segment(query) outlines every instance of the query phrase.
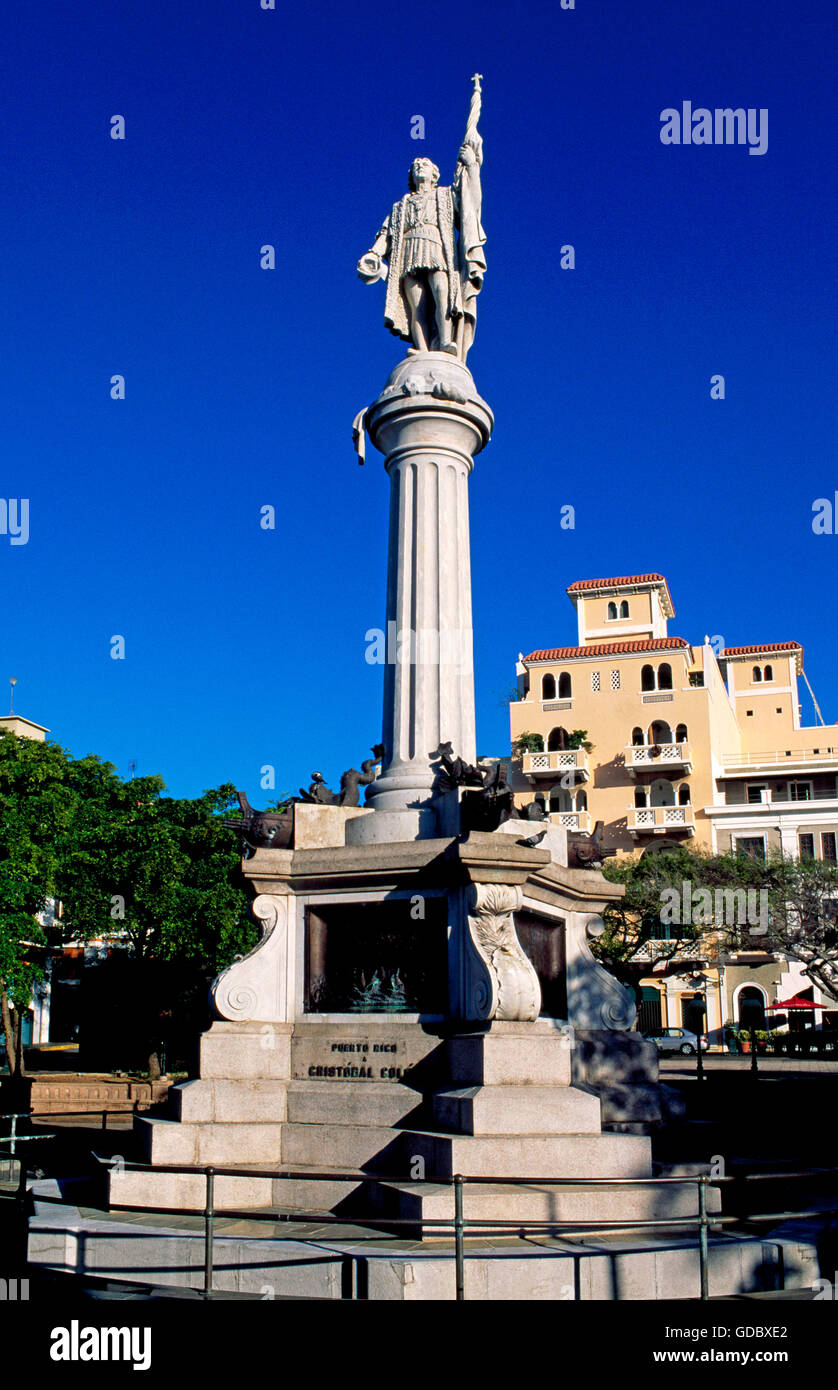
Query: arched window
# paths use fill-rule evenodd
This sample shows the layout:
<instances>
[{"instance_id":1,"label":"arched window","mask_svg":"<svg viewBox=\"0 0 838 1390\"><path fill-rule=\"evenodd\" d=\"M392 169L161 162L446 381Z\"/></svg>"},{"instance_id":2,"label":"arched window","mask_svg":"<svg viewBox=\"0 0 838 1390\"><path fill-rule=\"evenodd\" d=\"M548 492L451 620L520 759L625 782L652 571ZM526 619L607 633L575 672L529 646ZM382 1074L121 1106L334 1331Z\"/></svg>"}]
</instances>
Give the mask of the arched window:
<instances>
[{"instance_id":1,"label":"arched window","mask_svg":"<svg viewBox=\"0 0 838 1390\"><path fill-rule=\"evenodd\" d=\"M607 619L612 620L617 619L618 614L617 610L617 606L615 602L609 602L607 609Z\"/></svg>"},{"instance_id":2,"label":"arched window","mask_svg":"<svg viewBox=\"0 0 838 1390\"><path fill-rule=\"evenodd\" d=\"M629 605L627 600L623 600L620 605L620 619L629 618Z\"/></svg>"},{"instance_id":3,"label":"arched window","mask_svg":"<svg viewBox=\"0 0 838 1390\"><path fill-rule=\"evenodd\" d=\"M568 733L564 727L553 728L548 736L547 751L565 751L568 747Z\"/></svg>"},{"instance_id":4,"label":"arched window","mask_svg":"<svg viewBox=\"0 0 838 1390\"><path fill-rule=\"evenodd\" d=\"M690 804L690 789L688 784L682 784L678 793L678 803L683 806Z\"/></svg>"},{"instance_id":5,"label":"arched window","mask_svg":"<svg viewBox=\"0 0 838 1390\"><path fill-rule=\"evenodd\" d=\"M688 734L687 727L684 723L677 725L675 736L675 742L680 744L688 741Z\"/></svg>"},{"instance_id":6,"label":"arched window","mask_svg":"<svg viewBox=\"0 0 838 1390\"><path fill-rule=\"evenodd\" d=\"M764 669L764 681L773 681L773 668L771 665L767 665Z\"/></svg>"},{"instance_id":7,"label":"arched window","mask_svg":"<svg viewBox=\"0 0 838 1390\"><path fill-rule=\"evenodd\" d=\"M750 985L739 988L736 1004L739 1025L744 1028L765 1030L765 1008L766 998L762 988Z\"/></svg>"},{"instance_id":8,"label":"arched window","mask_svg":"<svg viewBox=\"0 0 838 1390\"><path fill-rule=\"evenodd\" d=\"M546 812L547 809L546 804L545 797L542 793L538 793L534 798L535 803L537 804Z\"/></svg>"},{"instance_id":9,"label":"arched window","mask_svg":"<svg viewBox=\"0 0 838 1390\"><path fill-rule=\"evenodd\" d=\"M562 672L559 677L558 690L558 695L560 699L571 698L571 675L567 672Z\"/></svg>"},{"instance_id":10,"label":"arched window","mask_svg":"<svg viewBox=\"0 0 838 1390\"><path fill-rule=\"evenodd\" d=\"M762 681L762 671L758 666L754 666L752 672L752 682L756 683Z\"/></svg>"},{"instance_id":11,"label":"arched window","mask_svg":"<svg viewBox=\"0 0 838 1390\"><path fill-rule=\"evenodd\" d=\"M632 731L631 740L632 746L643 746L645 742L643 731L641 728L636 726Z\"/></svg>"},{"instance_id":12,"label":"arched window","mask_svg":"<svg viewBox=\"0 0 838 1390\"><path fill-rule=\"evenodd\" d=\"M667 722L662 720L656 720L650 725L648 733L650 745L654 745L669 744L673 742L671 728Z\"/></svg>"},{"instance_id":13,"label":"arched window","mask_svg":"<svg viewBox=\"0 0 838 1390\"><path fill-rule=\"evenodd\" d=\"M645 808L647 805L647 793L645 789L639 787L635 789L634 796L634 802L635 808Z\"/></svg>"},{"instance_id":14,"label":"arched window","mask_svg":"<svg viewBox=\"0 0 838 1390\"><path fill-rule=\"evenodd\" d=\"M654 668L650 665L644 665L641 672L641 687L642 691L651 691L655 689L655 677Z\"/></svg>"},{"instance_id":15,"label":"arched window","mask_svg":"<svg viewBox=\"0 0 838 1390\"><path fill-rule=\"evenodd\" d=\"M576 807L577 811L587 811L588 807L587 794L583 788L577 792L576 801Z\"/></svg>"},{"instance_id":16,"label":"arched window","mask_svg":"<svg viewBox=\"0 0 838 1390\"><path fill-rule=\"evenodd\" d=\"M667 779L660 778L651 783L651 803L653 807L675 806L675 792L673 783Z\"/></svg>"},{"instance_id":17,"label":"arched window","mask_svg":"<svg viewBox=\"0 0 838 1390\"><path fill-rule=\"evenodd\" d=\"M549 806L551 812L568 812L573 810L571 795L568 789L561 788L554 788L550 794Z\"/></svg>"},{"instance_id":18,"label":"arched window","mask_svg":"<svg viewBox=\"0 0 838 1390\"><path fill-rule=\"evenodd\" d=\"M551 674L545 674L542 678L542 700L551 700L556 698L556 686L555 677Z\"/></svg>"},{"instance_id":19,"label":"arched window","mask_svg":"<svg viewBox=\"0 0 838 1390\"><path fill-rule=\"evenodd\" d=\"M667 663L662 663L658 669L658 689L663 690L670 690L673 688L672 683L672 673L671 666Z\"/></svg>"}]
</instances>

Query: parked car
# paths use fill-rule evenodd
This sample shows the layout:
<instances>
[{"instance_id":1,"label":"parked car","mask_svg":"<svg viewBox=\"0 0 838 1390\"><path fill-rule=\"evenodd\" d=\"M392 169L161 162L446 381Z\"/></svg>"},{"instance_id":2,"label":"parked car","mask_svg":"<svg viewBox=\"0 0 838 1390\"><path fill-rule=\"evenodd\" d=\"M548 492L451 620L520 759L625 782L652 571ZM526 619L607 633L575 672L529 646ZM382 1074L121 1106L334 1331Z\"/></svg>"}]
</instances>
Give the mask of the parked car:
<instances>
[{"instance_id":1,"label":"parked car","mask_svg":"<svg viewBox=\"0 0 838 1390\"><path fill-rule=\"evenodd\" d=\"M672 1027L653 1030L643 1034L647 1039L654 1042L661 1053L680 1053L686 1055L696 1055L699 1043L703 1052L709 1047L708 1038L704 1035L698 1036L691 1032L682 1028Z\"/></svg>"}]
</instances>

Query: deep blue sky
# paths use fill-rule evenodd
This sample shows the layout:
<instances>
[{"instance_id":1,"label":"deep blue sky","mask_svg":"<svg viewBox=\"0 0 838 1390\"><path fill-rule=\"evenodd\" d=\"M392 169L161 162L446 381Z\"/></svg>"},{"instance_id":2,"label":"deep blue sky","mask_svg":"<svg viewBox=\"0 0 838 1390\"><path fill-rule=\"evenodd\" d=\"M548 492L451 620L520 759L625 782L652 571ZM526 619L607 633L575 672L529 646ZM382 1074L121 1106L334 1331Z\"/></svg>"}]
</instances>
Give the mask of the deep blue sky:
<instances>
[{"instance_id":1,"label":"deep blue sky","mask_svg":"<svg viewBox=\"0 0 838 1390\"><path fill-rule=\"evenodd\" d=\"M790 5L779 0L578 0L574 11L552 3L400 6L312 3L261 11L258 0L50 0L11 7L2 24L1 493L31 499L31 539L21 547L0 536L3 607L0 678L18 677L17 708L78 755L94 750L126 771L160 772L178 796L230 779L263 805L259 767L275 764L278 789L306 783L315 766L333 783L380 737L381 668L365 664L364 632L383 621L388 482L376 452L358 469L349 437L352 417L377 394L403 349L382 327L383 287L365 288L354 272L420 151L452 175L475 69L484 75L484 213L489 264L470 367L496 415L495 438L475 466L471 487L479 752L508 750L507 692L518 651L576 640L565 585L578 578L657 570L668 576L676 607L673 635L722 634L728 644L797 638L826 720L838 720L838 652L833 638L838 536L812 535L812 500L836 491L836 60L838 25L831 0ZM682 104L768 108L768 153L751 157L743 147L664 147L659 112ZM261 244L277 246L277 270L259 269ZM576 531L558 529L561 504L576 506ZM577 269L559 270L558 247L576 246ZM260 506L277 506L277 530L260 530ZM727 399L710 400L710 375L725 374ZM109 399L112 374L125 374L126 401ZM110 116L126 117L126 141L109 139ZM126 660L109 659L111 635L125 636ZM410 140L412 115L425 116L426 141Z\"/></svg>"}]
</instances>

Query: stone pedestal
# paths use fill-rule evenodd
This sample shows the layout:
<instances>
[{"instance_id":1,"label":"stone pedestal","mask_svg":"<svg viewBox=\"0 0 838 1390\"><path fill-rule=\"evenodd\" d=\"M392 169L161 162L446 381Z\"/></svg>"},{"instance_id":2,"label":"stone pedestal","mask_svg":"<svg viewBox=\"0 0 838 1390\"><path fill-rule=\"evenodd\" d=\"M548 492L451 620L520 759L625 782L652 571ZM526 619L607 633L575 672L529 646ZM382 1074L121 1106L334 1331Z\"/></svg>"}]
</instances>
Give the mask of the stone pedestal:
<instances>
[{"instance_id":1,"label":"stone pedestal","mask_svg":"<svg viewBox=\"0 0 838 1390\"><path fill-rule=\"evenodd\" d=\"M380 396L367 411L366 426L373 443L384 455L391 488L386 611L386 658L382 741L387 752L382 774L367 792L367 803L377 814L347 827L347 844L382 843L440 834L442 828L435 807L433 757L441 741L450 741L457 755L472 763L475 759L473 649L467 480L475 457L489 439L494 420L465 365L443 352L413 353L394 370Z\"/></svg>"},{"instance_id":2,"label":"stone pedestal","mask_svg":"<svg viewBox=\"0 0 838 1390\"><path fill-rule=\"evenodd\" d=\"M263 933L259 947L220 975L213 992L219 1019L201 1041L200 1079L172 1089L171 1119L137 1119L137 1131L149 1162L239 1167L242 1178L218 1177L218 1208L277 1205L289 1210L335 1210L381 1217L433 1213L437 1202L450 1202L450 1189L427 1185L459 1173L497 1177L650 1177L650 1142L644 1135L603 1131L600 1092L579 1062L579 1039L613 1037L617 1046L632 1015L631 997L594 960L587 945L606 904L622 891L597 873L567 869L562 836L534 848L523 843L527 829L353 846L321 843L343 828L325 814L319 831L307 824L302 848L257 851L244 865ZM529 1218L596 1210L590 1188L540 1188L537 1183L524 1190L482 1186L470 1199L475 1212ZM113 1204L196 1205L196 1178L126 1171L112 1178ZM648 1188L623 1197L627 1213L648 1214L654 1207ZM247 1175L247 1166L299 1171L300 1177L280 1180ZM596 1052L599 1082L607 1082L606 1046ZM362 1183L339 1175L348 1169L376 1176ZM377 962L381 977L375 988L368 961ZM539 1017L543 999L554 1016Z\"/></svg>"}]
</instances>

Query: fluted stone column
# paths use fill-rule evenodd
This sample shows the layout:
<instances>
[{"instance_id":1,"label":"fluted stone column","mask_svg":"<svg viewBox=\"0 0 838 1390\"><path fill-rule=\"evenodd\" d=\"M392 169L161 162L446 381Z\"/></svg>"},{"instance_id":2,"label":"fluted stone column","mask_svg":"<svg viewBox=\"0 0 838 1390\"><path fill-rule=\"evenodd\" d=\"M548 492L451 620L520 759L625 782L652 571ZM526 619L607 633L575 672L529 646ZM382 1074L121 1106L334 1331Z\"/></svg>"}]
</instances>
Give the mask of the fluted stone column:
<instances>
[{"instance_id":1,"label":"fluted stone column","mask_svg":"<svg viewBox=\"0 0 838 1390\"><path fill-rule=\"evenodd\" d=\"M468 480L475 456L487 443L493 424L492 412L477 392L468 367L446 353L416 353L398 366L365 416L371 442L384 454L391 487L386 617L386 657L382 741L386 750L382 774L367 792L367 805L378 813L347 824L347 843L387 842L441 834L433 793L433 756L441 741L450 741L457 756L475 761L475 729L468 492Z\"/></svg>"}]
</instances>

